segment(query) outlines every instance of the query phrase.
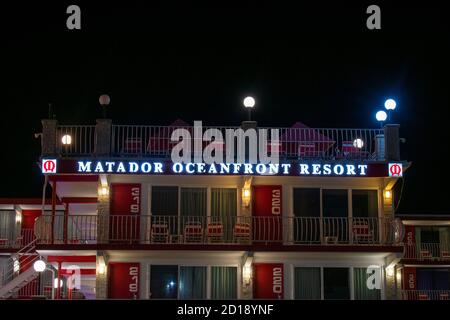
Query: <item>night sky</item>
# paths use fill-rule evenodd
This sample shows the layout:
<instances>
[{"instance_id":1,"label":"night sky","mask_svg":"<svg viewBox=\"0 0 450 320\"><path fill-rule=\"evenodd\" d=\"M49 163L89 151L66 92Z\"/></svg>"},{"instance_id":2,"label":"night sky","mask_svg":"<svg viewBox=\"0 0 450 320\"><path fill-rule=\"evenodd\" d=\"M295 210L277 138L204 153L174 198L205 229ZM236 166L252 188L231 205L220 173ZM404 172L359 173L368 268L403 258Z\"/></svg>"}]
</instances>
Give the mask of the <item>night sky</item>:
<instances>
[{"instance_id":1,"label":"night sky","mask_svg":"<svg viewBox=\"0 0 450 320\"><path fill-rule=\"evenodd\" d=\"M378 128L374 115L382 106L387 97L396 98L398 105L393 121L401 124L401 137L406 138L406 144L402 145L402 158L414 163L405 178L399 213L450 213L448 182L450 178L448 165L450 142L450 38L448 13L439 2L426 2L427 7L397 1L393 4L376 3L381 7L382 30L367 30L366 25L368 2L353 6L337 1L332 4L321 2L314 6L298 1L295 7L279 1L256 1L249 4L232 6L229 2L217 1L215 6L200 2L186 1L182 5L171 1L161 5L130 1L97 5L75 1L49 5L41 1L10 7L2 6L0 17L1 49L1 133L2 153L1 162L3 182L0 186L0 197L40 197L43 179L36 164L40 149L40 142L33 134L41 131L40 120L47 116L48 103L53 103L60 124L94 124L101 113L97 98L104 92L112 96L108 113L115 124L143 124L166 125L179 118L189 122L202 119L205 125L239 125L247 116L240 102L247 95L253 95L258 102L253 116L261 126L290 126L296 121L301 121L311 127ZM67 30L66 25L66 7L71 4L81 5L82 30Z\"/></svg>"}]
</instances>

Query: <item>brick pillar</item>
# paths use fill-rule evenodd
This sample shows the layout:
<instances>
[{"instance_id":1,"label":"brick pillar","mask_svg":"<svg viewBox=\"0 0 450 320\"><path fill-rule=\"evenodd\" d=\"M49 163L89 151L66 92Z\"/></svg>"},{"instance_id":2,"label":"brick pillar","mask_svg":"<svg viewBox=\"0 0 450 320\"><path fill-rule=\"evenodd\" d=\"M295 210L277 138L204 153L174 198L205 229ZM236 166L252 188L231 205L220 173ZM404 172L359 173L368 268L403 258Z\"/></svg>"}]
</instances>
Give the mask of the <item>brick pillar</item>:
<instances>
[{"instance_id":1,"label":"brick pillar","mask_svg":"<svg viewBox=\"0 0 450 320\"><path fill-rule=\"evenodd\" d=\"M107 258L102 251L98 251L97 253L96 262L96 289L95 291L96 295L96 299L107 299L108 297L108 273L107 262ZM101 264L105 264L104 272L103 274L99 273L99 267Z\"/></svg>"},{"instance_id":2,"label":"brick pillar","mask_svg":"<svg viewBox=\"0 0 450 320\"><path fill-rule=\"evenodd\" d=\"M44 119L40 122L42 123L41 152L42 156L58 156L58 149L57 140L58 142L57 131L58 121L54 119Z\"/></svg>"},{"instance_id":3,"label":"brick pillar","mask_svg":"<svg viewBox=\"0 0 450 320\"><path fill-rule=\"evenodd\" d=\"M246 252L242 258L240 267L241 269L241 299L253 299L253 252ZM252 272L251 278L249 284L244 283L244 271L246 263L251 266Z\"/></svg>"},{"instance_id":4,"label":"brick pillar","mask_svg":"<svg viewBox=\"0 0 450 320\"><path fill-rule=\"evenodd\" d=\"M95 131L95 156L109 156L111 153L112 128L112 119L97 119Z\"/></svg>"},{"instance_id":5,"label":"brick pillar","mask_svg":"<svg viewBox=\"0 0 450 320\"><path fill-rule=\"evenodd\" d=\"M388 161L400 161L400 144L399 129L400 125L396 124L387 124L384 126L385 146L385 159Z\"/></svg>"},{"instance_id":6,"label":"brick pillar","mask_svg":"<svg viewBox=\"0 0 450 320\"><path fill-rule=\"evenodd\" d=\"M106 195L103 195L102 190L102 185L99 180L98 188L97 217L97 243L101 244L108 243L109 237L109 225L110 207L109 186L108 191Z\"/></svg>"},{"instance_id":7,"label":"brick pillar","mask_svg":"<svg viewBox=\"0 0 450 320\"><path fill-rule=\"evenodd\" d=\"M386 273L385 288L385 299L388 300L394 300L398 299L397 293L396 276L397 271L395 270L398 268L394 268L394 274L390 276Z\"/></svg>"}]
</instances>

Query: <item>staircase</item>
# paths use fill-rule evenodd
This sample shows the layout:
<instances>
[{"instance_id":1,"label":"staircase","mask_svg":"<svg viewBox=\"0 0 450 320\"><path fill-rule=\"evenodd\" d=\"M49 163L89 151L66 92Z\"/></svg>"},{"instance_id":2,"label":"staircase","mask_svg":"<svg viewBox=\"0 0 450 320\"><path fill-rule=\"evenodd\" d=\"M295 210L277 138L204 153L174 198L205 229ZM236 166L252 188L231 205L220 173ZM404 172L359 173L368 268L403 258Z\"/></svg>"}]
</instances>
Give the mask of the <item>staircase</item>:
<instances>
[{"instance_id":1,"label":"staircase","mask_svg":"<svg viewBox=\"0 0 450 320\"><path fill-rule=\"evenodd\" d=\"M33 263L40 258L35 249L36 240L35 239L10 257L8 262L0 273L1 276L0 281L0 299L7 299L11 297L28 284L40 275L33 269Z\"/></svg>"}]
</instances>

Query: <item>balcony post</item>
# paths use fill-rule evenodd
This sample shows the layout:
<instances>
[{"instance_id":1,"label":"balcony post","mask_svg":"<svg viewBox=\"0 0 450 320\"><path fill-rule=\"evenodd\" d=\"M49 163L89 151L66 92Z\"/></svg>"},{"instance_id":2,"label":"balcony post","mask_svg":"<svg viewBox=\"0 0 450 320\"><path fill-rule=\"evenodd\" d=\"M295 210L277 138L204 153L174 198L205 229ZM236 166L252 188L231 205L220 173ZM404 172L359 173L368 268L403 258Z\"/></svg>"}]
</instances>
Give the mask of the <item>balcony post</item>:
<instances>
[{"instance_id":1,"label":"balcony post","mask_svg":"<svg viewBox=\"0 0 450 320\"><path fill-rule=\"evenodd\" d=\"M399 132L400 124L387 124L384 126L385 146L385 161L400 161L400 139Z\"/></svg>"},{"instance_id":2,"label":"balcony post","mask_svg":"<svg viewBox=\"0 0 450 320\"><path fill-rule=\"evenodd\" d=\"M96 295L96 299L107 299L108 297L108 279L107 274L109 270L108 271L107 264L107 258L102 251L98 251L96 257L96 289L95 291ZM102 270L102 272L98 271Z\"/></svg>"},{"instance_id":3,"label":"balcony post","mask_svg":"<svg viewBox=\"0 0 450 320\"><path fill-rule=\"evenodd\" d=\"M98 196L97 209L98 213L97 218L97 244L104 244L109 242L109 225L110 209L110 205L109 188L106 195L101 192L102 186L101 178L99 178L98 190Z\"/></svg>"},{"instance_id":4,"label":"balcony post","mask_svg":"<svg viewBox=\"0 0 450 320\"><path fill-rule=\"evenodd\" d=\"M96 119L95 136L95 156L109 156L111 152L112 120L110 119Z\"/></svg>"},{"instance_id":5,"label":"balcony post","mask_svg":"<svg viewBox=\"0 0 450 320\"><path fill-rule=\"evenodd\" d=\"M55 119L44 119L41 121L42 125L41 150L41 155L47 157L52 156L57 156L58 152L57 139L57 131L58 121Z\"/></svg>"}]
</instances>

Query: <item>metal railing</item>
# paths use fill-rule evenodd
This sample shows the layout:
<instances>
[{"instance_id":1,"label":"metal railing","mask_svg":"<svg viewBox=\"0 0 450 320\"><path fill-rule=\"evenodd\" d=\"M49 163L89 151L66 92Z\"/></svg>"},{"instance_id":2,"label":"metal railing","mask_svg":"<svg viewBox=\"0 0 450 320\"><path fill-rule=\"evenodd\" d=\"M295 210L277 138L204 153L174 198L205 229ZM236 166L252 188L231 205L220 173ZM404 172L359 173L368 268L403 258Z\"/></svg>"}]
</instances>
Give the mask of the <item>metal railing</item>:
<instances>
[{"instance_id":1,"label":"metal railing","mask_svg":"<svg viewBox=\"0 0 450 320\"><path fill-rule=\"evenodd\" d=\"M402 300L450 300L450 290L402 290L401 292L401 296Z\"/></svg>"},{"instance_id":2,"label":"metal railing","mask_svg":"<svg viewBox=\"0 0 450 320\"><path fill-rule=\"evenodd\" d=\"M39 243L68 244L87 244L105 241L111 243L134 243L151 244L155 243L182 244L196 243L201 244L271 244L304 245L385 245L395 244L395 228L393 220L388 218L341 218L279 217L273 216L267 217L259 216L186 216L114 215L107 217L102 217L90 215L71 215L68 221L67 227L64 227L64 216L40 216L35 225L35 232Z\"/></svg>"},{"instance_id":3,"label":"metal railing","mask_svg":"<svg viewBox=\"0 0 450 320\"><path fill-rule=\"evenodd\" d=\"M57 146L61 155L67 156L71 156L90 155L94 153L95 149L95 125L59 125L57 132Z\"/></svg>"},{"instance_id":4,"label":"metal railing","mask_svg":"<svg viewBox=\"0 0 450 320\"><path fill-rule=\"evenodd\" d=\"M405 249L404 256L405 259L410 259L428 261L450 261L450 243L419 243L412 245L405 245Z\"/></svg>"},{"instance_id":5,"label":"metal railing","mask_svg":"<svg viewBox=\"0 0 450 320\"><path fill-rule=\"evenodd\" d=\"M3 227L0 231L0 248L8 248L15 249L22 248L26 246L35 239L34 233L34 229L19 229L15 227Z\"/></svg>"},{"instance_id":6,"label":"metal railing","mask_svg":"<svg viewBox=\"0 0 450 320\"><path fill-rule=\"evenodd\" d=\"M0 287L13 280L21 271L26 270L33 267L33 263L38 259L38 255L35 250L36 239L12 255L2 266L0 273L1 277L0 282Z\"/></svg>"},{"instance_id":7,"label":"metal railing","mask_svg":"<svg viewBox=\"0 0 450 320\"><path fill-rule=\"evenodd\" d=\"M278 150L280 158L340 160L384 160L384 140L383 129L342 129L320 128L264 128L257 129L267 129L268 140L267 149L269 153L274 152L275 143L272 139L272 133L270 129L277 129L279 137ZM198 139L197 143L203 147L210 143L202 140L203 134L209 129L214 129L222 134L224 143L217 142L215 147L226 150L227 136L227 130L236 130L240 127L202 127L202 130L195 135L193 126L146 126L124 125L112 125L112 154L120 156L143 156L166 157L170 156L172 148L179 142L171 141L171 137L174 130L182 128L190 131L192 150L194 150L194 140ZM236 141L234 145L236 149Z\"/></svg>"}]
</instances>

